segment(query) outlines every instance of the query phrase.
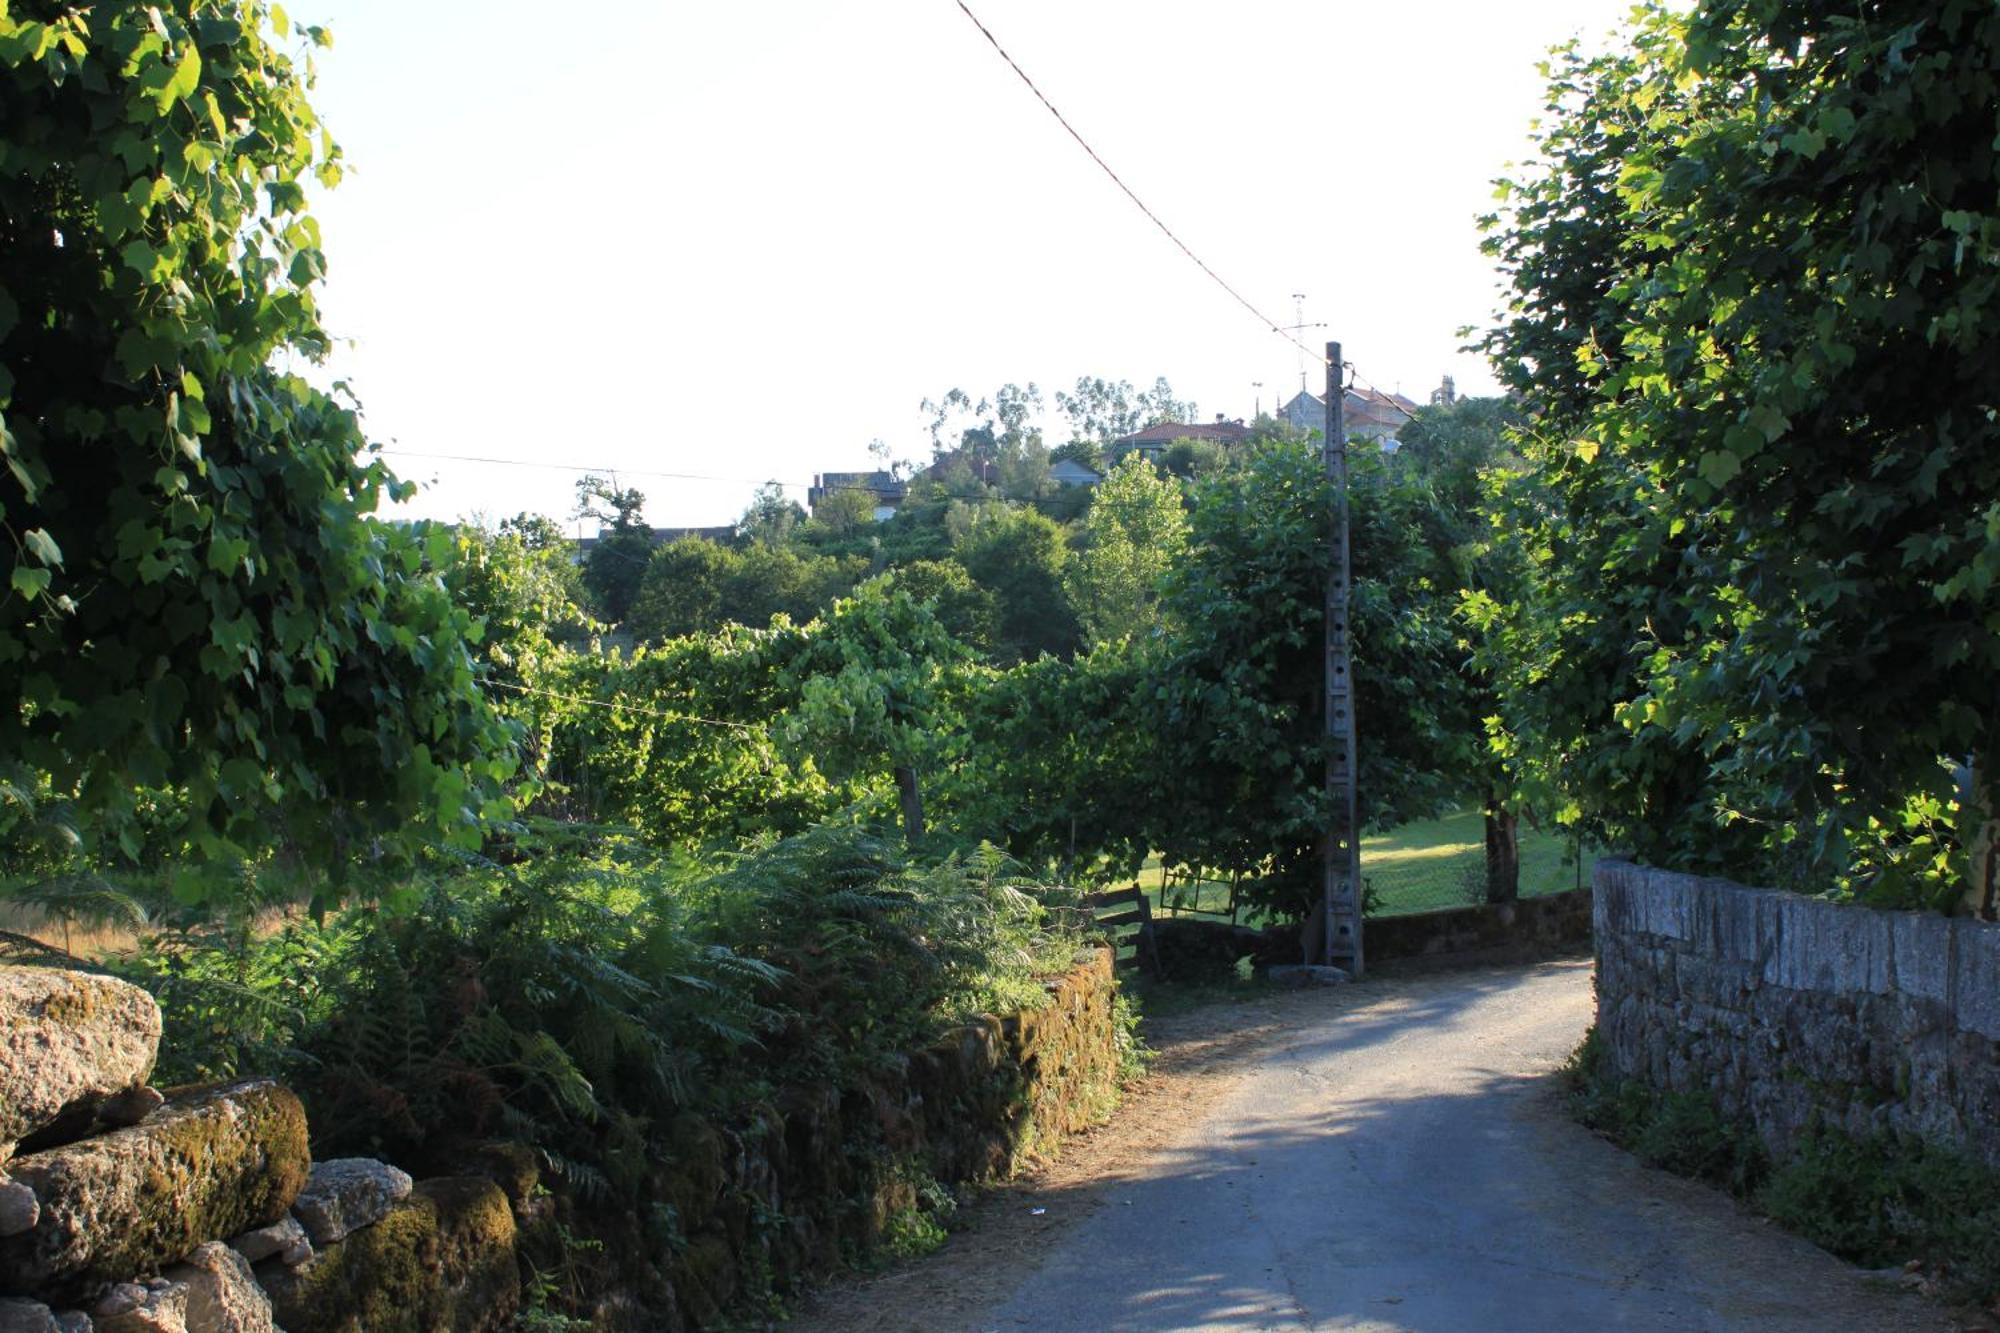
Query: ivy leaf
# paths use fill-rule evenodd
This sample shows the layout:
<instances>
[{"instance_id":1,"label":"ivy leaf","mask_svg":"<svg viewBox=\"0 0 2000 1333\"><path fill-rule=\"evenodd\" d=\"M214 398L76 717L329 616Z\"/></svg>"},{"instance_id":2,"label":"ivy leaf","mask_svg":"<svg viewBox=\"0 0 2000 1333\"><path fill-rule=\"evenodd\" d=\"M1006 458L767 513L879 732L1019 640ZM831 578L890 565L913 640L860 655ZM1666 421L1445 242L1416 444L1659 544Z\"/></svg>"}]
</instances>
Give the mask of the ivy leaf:
<instances>
[{"instance_id":1,"label":"ivy leaf","mask_svg":"<svg viewBox=\"0 0 2000 1333\"><path fill-rule=\"evenodd\" d=\"M27 531L23 536L24 543L30 552L45 565L58 566L63 565L63 554L58 544L44 529L36 528Z\"/></svg>"},{"instance_id":2,"label":"ivy leaf","mask_svg":"<svg viewBox=\"0 0 2000 1333\"><path fill-rule=\"evenodd\" d=\"M1741 472L1742 462L1736 454L1725 450L1713 450L1703 454L1700 461L1699 472L1702 478L1718 489L1724 487Z\"/></svg>"},{"instance_id":3,"label":"ivy leaf","mask_svg":"<svg viewBox=\"0 0 2000 1333\"><path fill-rule=\"evenodd\" d=\"M46 592L52 581L52 573L46 568L16 565L10 574L10 583L14 592L29 600L34 600Z\"/></svg>"}]
</instances>

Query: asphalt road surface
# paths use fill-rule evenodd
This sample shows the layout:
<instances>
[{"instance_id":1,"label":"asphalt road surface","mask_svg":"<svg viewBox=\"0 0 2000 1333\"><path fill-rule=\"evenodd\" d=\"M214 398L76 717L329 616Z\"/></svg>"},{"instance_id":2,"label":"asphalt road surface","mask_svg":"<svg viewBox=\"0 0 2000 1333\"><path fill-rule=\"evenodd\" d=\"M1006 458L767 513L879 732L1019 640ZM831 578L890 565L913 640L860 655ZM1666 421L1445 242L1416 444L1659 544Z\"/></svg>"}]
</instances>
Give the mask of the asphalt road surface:
<instances>
[{"instance_id":1,"label":"asphalt road surface","mask_svg":"<svg viewBox=\"0 0 2000 1333\"><path fill-rule=\"evenodd\" d=\"M948 1325L986 1330L1419 1330L1430 1333L1572 1330L1923 1330L1949 1327L1938 1309L1880 1283L1747 1213L1715 1191L1650 1170L1566 1119L1548 1076L1576 1045L1592 1014L1589 965L1564 963L1362 984L1311 1006L1131 1178L1107 1186L1097 1207L1007 1278L1007 1290L968 1321L954 1314Z\"/></svg>"}]
</instances>

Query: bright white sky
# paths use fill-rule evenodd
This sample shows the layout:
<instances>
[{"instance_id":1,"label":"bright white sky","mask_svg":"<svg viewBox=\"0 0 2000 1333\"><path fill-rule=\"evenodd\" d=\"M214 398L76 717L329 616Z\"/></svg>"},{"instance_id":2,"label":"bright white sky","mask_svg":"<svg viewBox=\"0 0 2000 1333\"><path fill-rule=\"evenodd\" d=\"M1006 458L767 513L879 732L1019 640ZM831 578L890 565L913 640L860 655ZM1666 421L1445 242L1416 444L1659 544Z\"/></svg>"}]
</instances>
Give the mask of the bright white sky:
<instances>
[{"instance_id":1,"label":"bright white sky","mask_svg":"<svg viewBox=\"0 0 2000 1333\"><path fill-rule=\"evenodd\" d=\"M559 465L520 468L393 457L401 475L427 483L416 515L569 514L576 466L604 467L645 492L655 525L728 522L762 478L804 483L817 471L864 468L876 436L907 458L929 456L918 401L959 385L978 397L1011 380L1052 390L1088 373L1146 384L1163 374L1207 416L1244 416L1299 388L1298 358L1182 257L1076 147L950 0L601 1L577 7L495 0L294 0L293 17L332 27L315 101L349 157L349 180L319 206L331 266L324 310L373 435L400 450ZM1303 291L1311 344L1335 336L1368 379L1420 399L1448 372L1465 392L1493 391L1482 363L1459 352L1459 328L1485 320L1496 294L1473 219L1492 207L1491 180L1522 155L1541 96L1535 64L1547 47L1576 33L1598 38L1624 14L1628 0L1286 0L974 0L975 12L1109 163L1220 274L1283 324ZM669 480L645 472L701 473L730 481Z\"/></svg>"}]
</instances>

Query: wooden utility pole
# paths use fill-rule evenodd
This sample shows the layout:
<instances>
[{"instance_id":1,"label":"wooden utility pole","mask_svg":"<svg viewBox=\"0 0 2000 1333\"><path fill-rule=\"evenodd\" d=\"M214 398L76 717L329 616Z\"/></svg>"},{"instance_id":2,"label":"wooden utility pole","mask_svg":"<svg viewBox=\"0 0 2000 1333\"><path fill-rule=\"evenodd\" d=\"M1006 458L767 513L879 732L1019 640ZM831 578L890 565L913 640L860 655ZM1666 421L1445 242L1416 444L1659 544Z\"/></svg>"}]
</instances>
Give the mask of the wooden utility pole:
<instances>
[{"instance_id":1,"label":"wooden utility pole","mask_svg":"<svg viewBox=\"0 0 2000 1333\"><path fill-rule=\"evenodd\" d=\"M1347 452L1344 427L1344 375L1341 344L1326 343L1325 431L1322 451L1325 473L1334 493L1330 565L1325 587L1324 672L1324 726L1327 743L1326 780L1329 814L1324 857L1324 901L1325 946L1322 961L1357 978L1363 973L1362 922L1355 723L1349 639L1349 614L1351 583Z\"/></svg>"}]
</instances>

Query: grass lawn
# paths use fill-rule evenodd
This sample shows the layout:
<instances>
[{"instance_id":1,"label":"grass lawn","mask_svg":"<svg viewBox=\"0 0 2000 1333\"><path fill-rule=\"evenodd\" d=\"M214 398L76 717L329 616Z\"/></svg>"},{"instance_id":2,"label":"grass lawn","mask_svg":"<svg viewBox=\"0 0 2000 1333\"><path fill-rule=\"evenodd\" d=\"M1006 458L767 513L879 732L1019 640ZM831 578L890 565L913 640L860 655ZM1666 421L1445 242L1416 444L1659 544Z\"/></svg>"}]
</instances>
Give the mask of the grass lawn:
<instances>
[{"instance_id":1,"label":"grass lawn","mask_svg":"<svg viewBox=\"0 0 2000 1333\"><path fill-rule=\"evenodd\" d=\"M1362 873L1380 900L1376 914L1388 915L1458 906L1484 900L1484 826L1481 812L1472 808L1436 819L1412 823L1362 841ZM1576 887L1576 866L1565 861L1570 848L1563 839L1522 826L1519 832L1521 896L1534 896Z\"/></svg>"},{"instance_id":2,"label":"grass lawn","mask_svg":"<svg viewBox=\"0 0 2000 1333\"><path fill-rule=\"evenodd\" d=\"M1378 898L1377 916L1463 906L1484 899L1484 827L1481 812L1472 808L1435 819L1406 824L1388 833L1362 839L1362 874ZM1576 866L1566 860L1569 844L1557 837L1522 826L1519 834L1522 896L1534 896L1577 887ZM1158 909L1164 874L1157 857L1149 858L1137 881ZM1226 909L1227 884L1207 883L1200 889L1200 907L1206 912ZM1246 924L1259 924L1247 913L1238 918ZM1193 890L1176 883L1176 894Z\"/></svg>"}]
</instances>

